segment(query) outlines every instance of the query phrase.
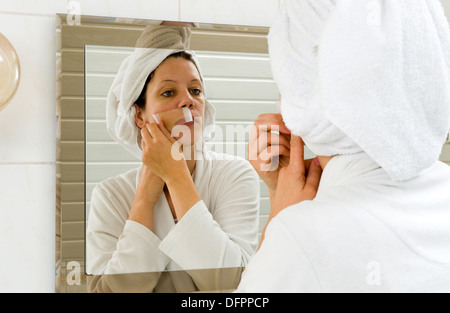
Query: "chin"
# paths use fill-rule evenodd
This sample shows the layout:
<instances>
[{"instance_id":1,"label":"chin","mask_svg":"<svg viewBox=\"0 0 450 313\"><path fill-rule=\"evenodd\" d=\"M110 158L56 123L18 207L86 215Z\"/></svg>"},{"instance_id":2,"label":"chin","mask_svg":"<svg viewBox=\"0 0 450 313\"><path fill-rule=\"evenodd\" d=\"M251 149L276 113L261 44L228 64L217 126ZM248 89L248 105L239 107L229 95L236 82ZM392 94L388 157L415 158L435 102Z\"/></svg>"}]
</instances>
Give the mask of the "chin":
<instances>
[{"instance_id":1,"label":"chin","mask_svg":"<svg viewBox=\"0 0 450 313\"><path fill-rule=\"evenodd\" d=\"M176 136L173 137L177 140L177 142L184 146L191 146L195 144L200 140L202 139L202 135L203 131L202 127L202 123L198 123L197 121L189 126L185 125L179 125L175 126L174 129ZM174 132L171 133L174 134Z\"/></svg>"}]
</instances>

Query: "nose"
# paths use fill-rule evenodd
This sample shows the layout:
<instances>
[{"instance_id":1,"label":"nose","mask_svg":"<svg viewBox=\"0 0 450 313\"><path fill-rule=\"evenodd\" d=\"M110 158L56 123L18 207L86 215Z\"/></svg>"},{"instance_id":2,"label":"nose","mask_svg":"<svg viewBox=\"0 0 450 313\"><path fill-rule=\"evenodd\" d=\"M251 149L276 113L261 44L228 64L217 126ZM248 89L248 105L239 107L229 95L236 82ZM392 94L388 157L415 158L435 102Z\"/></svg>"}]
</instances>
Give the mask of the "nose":
<instances>
[{"instance_id":1,"label":"nose","mask_svg":"<svg viewBox=\"0 0 450 313\"><path fill-rule=\"evenodd\" d=\"M186 107L190 109L194 107L194 100L192 96L189 91L190 90L186 90L181 96L180 102L179 106L182 107Z\"/></svg>"}]
</instances>

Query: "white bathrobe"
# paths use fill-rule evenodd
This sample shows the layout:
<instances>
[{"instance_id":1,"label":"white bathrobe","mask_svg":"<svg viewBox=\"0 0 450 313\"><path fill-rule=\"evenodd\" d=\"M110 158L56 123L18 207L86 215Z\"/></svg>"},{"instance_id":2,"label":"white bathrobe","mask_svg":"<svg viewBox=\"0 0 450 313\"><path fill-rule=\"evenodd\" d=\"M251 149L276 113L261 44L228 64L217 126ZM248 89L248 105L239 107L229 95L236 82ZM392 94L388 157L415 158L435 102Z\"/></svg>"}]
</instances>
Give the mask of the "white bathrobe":
<instances>
[{"instance_id":1,"label":"white bathrobe","mask_svg":"<svg viewBox=\"0 0 450 313\"><path fill-rule=\"evenodd\" d=\"M393 182L386 172L364 153L359 154L338 156L331 160L324 170L317 196L313 201L306 201L287 208L272 220L267 228L264 241L258 253L253 257L245 271L237 291L242 292L429 292L450 292L450 167L438 161L414 179L404 182Z\"/></svg>"},{"instance_id":2,"label":"white bathrobe","mask_svg":"<svg viewBox=\"0 0 450 313\"><path fill-rule=\"evenodd\" d=\"M176 224L172 216L166 197L162 194L155 208L155 231L153 232L141 224L128 220L129 213L136 191L142 167L130 171L117 177L103 181L94 189L88 222L86 251L87 255L87 273L96 275L149 272L159 272L167 270L183 270L240 267L245 266L257 248L258 240L259 208L259 179L249 162L241 158L231 157L207 151L207 158L198 160L193 175L195 185L202 200L193 206L183 218Z\"/></svg>"}]
</instances>

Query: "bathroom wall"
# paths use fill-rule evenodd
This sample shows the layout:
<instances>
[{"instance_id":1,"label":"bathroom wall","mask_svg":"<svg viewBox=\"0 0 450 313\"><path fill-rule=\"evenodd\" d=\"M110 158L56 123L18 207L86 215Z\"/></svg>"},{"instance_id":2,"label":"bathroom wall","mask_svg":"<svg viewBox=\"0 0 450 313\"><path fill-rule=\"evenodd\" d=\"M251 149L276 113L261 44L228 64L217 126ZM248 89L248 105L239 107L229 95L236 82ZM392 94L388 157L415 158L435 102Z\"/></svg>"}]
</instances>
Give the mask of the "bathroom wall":
<instances>
[{"instance_id":1,"label":"bathroom wall","mask_svg":"<svg viewBox=\"0 0 450 313\"><path fill-rule=\"evenodd\" d=\"M263 26L270 26L281 0L129 0L125 3L121 0L80 0L76 1L62 0L2 0L0 4L0 31L9 39L16 49L21 62L22 75L19 89L9 105L0 114L0 261L2 265L0 269L0 292L55 292L55 199L57 195L55 191L56 156L55 152L56 132L55 106L56 84L56 54L55 13L64 13L132 18L160 19ZM450 0L443 0L446 10L450 13Z\"/></svg>"}]
</instances>

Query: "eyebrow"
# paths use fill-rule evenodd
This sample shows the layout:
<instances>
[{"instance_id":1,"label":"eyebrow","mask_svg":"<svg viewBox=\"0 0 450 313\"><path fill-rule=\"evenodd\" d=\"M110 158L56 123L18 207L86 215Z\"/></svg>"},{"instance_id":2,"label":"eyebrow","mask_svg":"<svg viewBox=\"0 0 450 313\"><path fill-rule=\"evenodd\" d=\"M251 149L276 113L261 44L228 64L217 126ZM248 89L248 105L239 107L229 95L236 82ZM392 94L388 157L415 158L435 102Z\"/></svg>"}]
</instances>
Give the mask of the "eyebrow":
<instances>
[{"instance_id":1,"label":"eyebrow","mask_svg":"<svg viewBox=\"0 0 450 313\"><path fill-rule=\"evenodd\" d=\"M177 83L177 81L168 79L169 80L164 80L159 83L158 85L159 85L166 82ZM191 84L193 82L202 82L198 79L195 79L191 80Z\"/></svg>"},{"instance_id":2,"label":"eyebrow","mask_svg":"<svg viewBox=\"0 0 450 313\"><path fill-rule=\"evenodd\" d=\"M167 82L171 82L175 83L178 81L170 80L164 80L159 83L160 84Z\"/></svg>"}]
</instances>

